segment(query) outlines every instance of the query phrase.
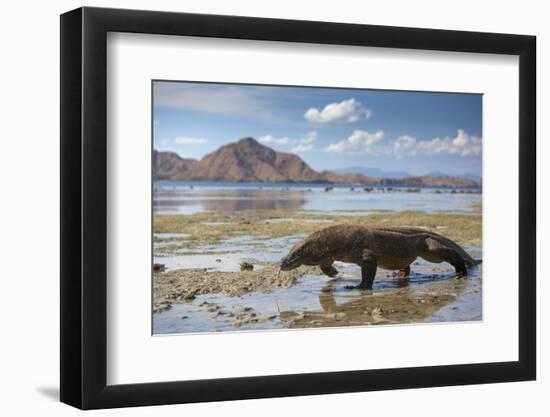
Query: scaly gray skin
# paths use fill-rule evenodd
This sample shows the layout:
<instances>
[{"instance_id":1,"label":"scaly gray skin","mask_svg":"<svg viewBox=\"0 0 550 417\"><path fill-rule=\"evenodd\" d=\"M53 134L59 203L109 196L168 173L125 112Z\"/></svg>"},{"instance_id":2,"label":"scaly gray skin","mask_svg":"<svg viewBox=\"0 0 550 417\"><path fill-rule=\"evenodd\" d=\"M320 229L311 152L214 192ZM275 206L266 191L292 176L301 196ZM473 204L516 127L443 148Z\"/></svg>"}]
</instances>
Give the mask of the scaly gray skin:
<instances>
[{"instance_id":1,"label":"scaly gray skin","mask_svg":"<svg viewBox=\"0 0 550 417\"><path fill-rule=\"evenodd\" d=\"M434 263L447 262L453 266L458 274L463 276L467 275L467 269L481 262L474 259L457 244L444 236L423 229L410 227L374 227L354 225L336 225L315 232L293 247L287 256L282 259L280 269L284 271L292 270L302 265L319 265L324 274L331 277L336 276L338 272L332 264L336 261L355 263L361 267L362 280L357 288L371 290L377 267L390 270L399 270L402 277L410 275L410 265L419 256L426 260Z\"/></svg>"}]
</instances>

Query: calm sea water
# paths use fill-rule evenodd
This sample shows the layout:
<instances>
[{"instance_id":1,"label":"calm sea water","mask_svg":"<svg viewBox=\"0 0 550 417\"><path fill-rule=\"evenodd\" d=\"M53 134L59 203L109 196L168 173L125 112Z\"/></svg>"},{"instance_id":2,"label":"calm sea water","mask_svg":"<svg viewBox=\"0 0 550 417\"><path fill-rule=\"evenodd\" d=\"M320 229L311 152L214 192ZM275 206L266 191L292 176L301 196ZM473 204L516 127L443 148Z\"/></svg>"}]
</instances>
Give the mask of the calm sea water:
<instances>
[{"instance_id":1,"label":"calm sea water","mask_svg":"<svg viewBox=\"0 0 550 417\"><path fill-rule=\"evenodd\" d=\"M407 188L395 188L389 193L386 188L375 188L370 192L365 191L364 186L357 187L330 184L244 183L167 182L158 181L154 183L154 211L158 214L190 214L207 211L276 210L317 210L325 212L336 212L343 215L364 211L380 210L403 211L407 210L432 212L439 211L452 211L469 212L474 210L474 205L481 203L481 195L478 189L476 194L468 190L457 190L455 194L448 189L423 188L418 192L407 192ZM325 191L326 187L334 187L329 191Z\"/></svg>"}]
</instances>

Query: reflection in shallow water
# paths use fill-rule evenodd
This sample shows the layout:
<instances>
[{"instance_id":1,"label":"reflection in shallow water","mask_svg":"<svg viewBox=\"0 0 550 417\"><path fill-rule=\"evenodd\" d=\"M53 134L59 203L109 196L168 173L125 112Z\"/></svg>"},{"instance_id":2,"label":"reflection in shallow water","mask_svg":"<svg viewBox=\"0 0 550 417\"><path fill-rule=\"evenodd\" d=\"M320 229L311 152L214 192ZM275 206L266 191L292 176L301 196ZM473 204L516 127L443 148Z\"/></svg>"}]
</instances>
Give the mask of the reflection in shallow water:
<instances>
[{"instance_id":1,"label":"reflection in shallow water","mask_svg":"<svg viewBox=\"0 0 550 417\"><path fill-rule=\"evenodd\" d=\"M187 183L160 183L155 183L154 198L154 212L160 214L190 214L206 211L280 210L320 210L328 213L337 211L340 215L348 211L354 212L359 211L386 210L401 211L405 210L440 211L472 211L472 204L481 202L481 194L461 194L437 193L432 189L424 189L419 193L410 193L397 191L387 192L380 190L366 192L361 188L357 188L352 191L349 187L337 186L330 192L324 192L324 185L254 184L230 184L216 183L199 185Z\"/></svg>"},{"instance_id":2,"label":"reflection in shallow water","mask_svg":"<svg viewBox=\"0 0 550 417\"><path fill-rule=\"evenodd\" d=\"M320 311L306 311L301 314L291 315L292 319L287 322L289 328L330 327L376 324L415 323L422 322L429 318L439 309L451 301L464 290L467 284L467 280L454 278L446 275L420 288L412 286L405 280L386 281L391 285L384 285L384 289L375 289L368 291L361 291L357 294L342 294L340 290L334 286L334 281L327 283L319 297Z\"/></svg>"},{"instance_id":3,"label":"reflection in shallow water","mask_svg":"<svg viewBox=\"0 0 550 417\"><path fill-rule=\"evenodd\" d=\"M178 269L193 269L197 268L227 272L240 271L240 265L243 261L256 263L261 262L277 262L288 252L289 248L304 238L305 234L295 234L277 238L254 238L250 236L243 236L226 239L216 245L201 245L191 249L187 248L164 254L158 252L154 254L154 263L164 264L167 271ZM160 248L171 243L167 242L156 242L154 246Z\"/></svg>"},{"instance_id":4,"label":"reflection in shallow water","mask_svg":"<svg viewBox=\"0 0 550 417\"><path fill-rule=\"evenodd\" d=\"M336 327L346 326L481 320L481 268L472 268L470 278L456 278L451 267L445 265L437 267L420 260L413 267L414 273L409 280L392 279L387 271L379 270L373 291L347 290L345 286L358 283L358 268L354 265L338 263L341 278L332 279L322 275L305 275L291 288L277 288L268 293L251 293L238 297L232 297L215 294L198 295L191 303L176 304L169 310L153 315L154 334L168 334L225 331L282 329L287 328Z\"/></svg>"},{"instance_id":5,"label":"reflection in shallow water","mask_svg":"<svg viewBox=\"0 0 550 417\"><path fill-rule=\"evenodd\" d=\"M348 290L343 287L358 284L361 270L355 265L336 263L340 278L333 280L317 272L310 271L289 288L275 288L268 293L250 292L242 296L197 293L195 298L153 315L154 334L165 334L318 327L481 320L481 268L474 268L469 279L456 279L452 266L445 264L431 264L420 259L412 265L413 274L407 281L394 279L391 272L378 269L373 291ZM171 184L155 184L154 209L157 214L189 214L205 211L291 210L318 210L320 214L355 215L367 215L376 210L402 211L407 210L468 212L479 209L482 195L437 193L433 190L424 189L418 193L351 190L347 187L334 187L333 191L325 192L322 185L290 186L286 184L264 186L250 184L220 185ZM176 269L198 269L209 271L240 271L240 262L251 262L263 275L262 263L278 262L296 242L304 237L303 233L289 234L279 237L241 235L221 240L177 247L177 243L188 242L189 234L155 234L154 262L165 264L167 272ZM291 223L296 220L289 215L276 218L267 217L257 224L261 228L270 223ZM206 231L231 226L224 221L208 221L208 215L200 225ZM332 220L300 219L304 224L311 222L319 223L319 228L329 225ZM464 248L476 258L481 258L480 248ZM444 234L447 224L433 226Z\"/></svg>"},{"instance_id":6,"label":"reflection in shallow water","mask_svg":"<svg viewBox=\"0 0 550 417\"><path fill-rule=\"evenodd\" d=\"M159 190L154 193L154 206L155 212L162 213L190 214L195 212L208 211L233 211L256 210L293 210L302 208L308 201L303 197L304 192L293 190L271 190L225 189L205 190L178 189L174 190Z\"/></svg>"}]
</instances>

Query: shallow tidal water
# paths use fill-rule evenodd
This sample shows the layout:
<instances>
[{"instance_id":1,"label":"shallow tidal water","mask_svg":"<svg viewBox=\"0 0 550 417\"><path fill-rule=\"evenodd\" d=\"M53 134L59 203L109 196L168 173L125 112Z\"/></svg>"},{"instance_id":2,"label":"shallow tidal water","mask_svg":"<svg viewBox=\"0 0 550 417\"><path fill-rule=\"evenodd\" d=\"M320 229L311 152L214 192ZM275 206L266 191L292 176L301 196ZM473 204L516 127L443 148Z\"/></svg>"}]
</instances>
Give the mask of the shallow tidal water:
<instances>
[{"instance_id":1,"label":"shallow tidal water","mask_svg":"<svg viewBox=\"0 0 550 417\"><path fill-rule=\"evenodd\" d=\"M297 234L278 238L255 238L248 236L226 239L219 245L200 245L193 249L185 249L173 254L163 254L157 253L154 257L154 262L164 264L167 271L182 268L190 269L205 268L209 270L227 272L239 272L241 262L250 262L255 263L258 269L258 262L276 262L284 256L292 246L304 238L306 234ZM155 244L163 244L162 241Z\"/></svg>"},{"instance_id":2,"label":"shallow tidal water","mask_svg":"<svg viewBox=\"0 0 550 417\"><path fill-rule=\"evenodd\" d=\"M374 189L370 192L365 192L364 187L334 186L331 191L325 192L326 184L236 184L228 184L221 187L219 183L160 182L155 182L154 195L154 212L160 214L190 214L208 211L278 210L308 210L321 211L326 214L355 215L359 211L369 212L380 210L405 211L405 210L430 212L445 211L455 211L468 212L473 210L472 205L481 201L481 194L452 194L447 190L440 190L425 188L418 192L406 192L406 188L395 188L390 193L384 189Z\"/></svg>"},{"instance_id":3,"label":"shallow tidal water","mask_svg":"<svg viewBox=\"0 0 550 417\"><path fill-rule=\"evenodd\" d=\"M277 330L283 329L473 321L482 320L482 265L472 268L467 278L457 278L451 266L445 263L433 264L419 258L411 265L412 273L408 279L398 279L393 271L378 269L373 289L368 291L345 288L359 284L360 268L354 264L334 263L340 274L335 278L329 278L317 270L298 277L295 284L287 288L274 288L268 292L249 292L243 295L231 296L216 293L198 294L192 299L174 303L168 308L153 314L153 334L160 335L211 332ZM481 193L452 193L448 190L423 189L419 192L373 190L367 193L362 187L337 187L326 193L323 185L253 184L198 184L157 182L154 191L154 215L175 214L184 216L196 213L275 210L289 212L288 216L259 220L257 227L261 228L261 222L319 224L319 229L330 225L340 216L368 216L373 213L411 211L429 213L479 213ZM241 262L254 264L254 270L267 275L270 270L263 271L265 264L278 262L307 233L296 233L281 237L243 235L230 237L211 244L194 244L189 233L154 233L154 263L164 264L167 272L181 269L208 272L239 272ZM290 213L299 210L334 216L334 219L293 218ZM223 218L210 221L208 215L203 223L206 229L230 224ZM474 258L482 258L481 247L465 247ZM436 230L444 235L448 225L437 225Z\"/></svg>"},{"instance_id":4,"label":"shallow tidal water","mask_svg":"<svg viewBox=\"0 0 550 417\"><path fill-rule=\"evenodd\" d=\"M320 274L308 274L301 277L295 285L289 288L277 288L267 293L253 292L237 297L232 297L216 294L199 295L194 300L180 304L175 304L168 310L153 315L153 334L164 334L296 328L308 328L417 323L482 320L482 288L481 267L471 268L468 278L457 278L452 268L446 264L431 264L419 258L412 266L412 274L407 280L397 279L392 272L378 269L372 292L345 288L351 285L357 285L360 275L359 267L351 264L334 263L339 272L338 278L330 278ZM479 248L466 248L476 257L481 255Z\"/></svg>"}]
</instances>

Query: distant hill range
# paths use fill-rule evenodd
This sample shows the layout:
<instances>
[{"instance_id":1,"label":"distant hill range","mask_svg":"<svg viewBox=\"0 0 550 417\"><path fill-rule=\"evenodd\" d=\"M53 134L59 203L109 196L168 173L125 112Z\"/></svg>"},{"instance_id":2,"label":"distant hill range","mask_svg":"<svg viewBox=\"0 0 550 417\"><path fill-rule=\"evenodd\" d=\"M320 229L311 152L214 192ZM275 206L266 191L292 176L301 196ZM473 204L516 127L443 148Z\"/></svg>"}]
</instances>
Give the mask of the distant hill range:
<instances>
[{"instance_id":1,"label":"distant hill range","mask_svg":"<svg viewBox=\"0 0 550 417\"><path fill-rule=\"evenodd\" d=\"M405 171L386 171L379 168L361 167L357 166L342 168L333 170L338 173L358 173L377 178L400 178L409 177L412 175ZM481 184L482 177L478 175L470 173L459 175L452 175L439 171L433 171L423 175L430 177L451 177L471 179Z\"/></svg>"},{"instance_id":2,"label":"distant hill range","mask_svg":"<svg viewBox=\"0 0 550 417\"><path fill-rule=\"evenodd\" d=\"M459 178L464 178L473 180L479 183L481 183L482 177L478 175L470 173L465 173L467 174L457 175L455 176ZM448 174L446 174L440 171L434 171L427 174L425 175L434 177L441 176L448 176Z\"/></svg>"},{"instance_id":3,"label":"distant hill range","mask_svg":"<svg viewBox=\"0 0 550 417\"><path fill-rule=\"evenodd\" d=\"M357 173L372 177L381 178L401 178L410 176L409 172L403 171L385 171L379 168L374 168L354 166L338 169L333 170L338 173Z\"/></svg>"},{"instance_id":4,"label":"distant hill range","mask_svg":"<svg viewBox=\"0 0 550 417\"><path fill-rule=\"evenodd\" d=\"M217 150L204 156L201 160L185 159L172 152L153 151L153 174L155 180L188 181L233 182L277 182L353 184L418 187L426 186L451 187L479 187L479 182L472 179L447 176L409 176L397 177L389 176L379 177L359 172L315 171L297 155L289 153L277 152L251 138L244 138L237 142L224 145Z\"/></svg>"}]
</instances>

